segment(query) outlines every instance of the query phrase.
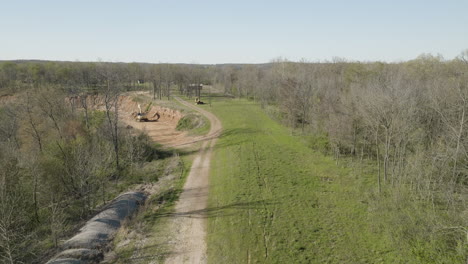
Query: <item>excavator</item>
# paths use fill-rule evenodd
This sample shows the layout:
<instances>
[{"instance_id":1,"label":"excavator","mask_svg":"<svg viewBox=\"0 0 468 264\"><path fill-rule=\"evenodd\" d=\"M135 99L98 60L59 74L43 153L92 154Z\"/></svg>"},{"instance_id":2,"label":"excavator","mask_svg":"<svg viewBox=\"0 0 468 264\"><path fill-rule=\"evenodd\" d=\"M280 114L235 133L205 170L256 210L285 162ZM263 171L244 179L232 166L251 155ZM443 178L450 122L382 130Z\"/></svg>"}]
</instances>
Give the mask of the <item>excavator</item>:
<instances>
[{"instance_id":1,"label":"excavator","mask_svg":"<svg viewBox=\"0 0 468 264\"><path fill-rule=\"evenodd\" d=\"M206 104L202 101L197 97L196 96L195 103L197 105L199 105Z\"/></svg>"},{"instance_id":2,"label":"excavator","mask_svg":"<svg viewBox=\"0 0 468 264\"><path fill-rule=\"evenodd\" d=\"M138 104L138 109L139 109L138 113L134 113L133 115L137 122L155 122L159 120L160 116L159 112L157 112L152 116L150 118L148 117L149 111L151 108L151 104L149 104L146 108L144 112L142 111L141 106L142 105ZM155 118L156 116L156 120Z\"/></svg>"}]
</instances>

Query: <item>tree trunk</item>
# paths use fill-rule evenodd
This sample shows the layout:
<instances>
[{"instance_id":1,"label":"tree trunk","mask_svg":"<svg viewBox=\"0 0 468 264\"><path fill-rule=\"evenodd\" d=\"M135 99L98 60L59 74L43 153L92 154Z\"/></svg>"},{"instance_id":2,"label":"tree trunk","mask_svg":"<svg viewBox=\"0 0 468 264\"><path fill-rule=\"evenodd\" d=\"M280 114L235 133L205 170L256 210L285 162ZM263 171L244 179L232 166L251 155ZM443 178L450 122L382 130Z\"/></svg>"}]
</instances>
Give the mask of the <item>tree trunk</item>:
<instances>
[{"instance_id":1,"label":"tree trunk","mask_svg":"<svg viewBox=\"0 0 468 264\"><path fill-rule=\"evenodd\" d=\"M387 183L388 179L387 180L388 171L389 153L390 141L389 132L389 128L385 127L385 143L384 164L383 162L384 168L384 183Z\"/></svg>"},{"instance_id":2,"label":"tree trunk","mask_svg":"<svg viewBox=\"0 0 468 264\"><path fill-rule=\"evenodd\" d=\"M28 120L31 127L33 131L33 137L35 138L39 148L39 150L42 154L43 147L42 149L42 139L37 128L37 126L34 121L32 115L31 103L30 100L29 93L27 93L26 111L28 115Z\"/></svg>"},{"instance_id":3,"label":"tree trunk","mask_svg":"<svg viewBox=\"0 0 468 264\"><path fill-rule=\"evenodd\" d=\"M111 132L112 141L114 149L116 160L116 172L118 173L120 169L119 158L119 152L118 129L118 112L119 96L116 92L116 94L111 94L109 80L108 82L108 89L106 93L105 98L106 115L107 119ZM114 110L114 120L112 120L111 113L112 107Z\"/></svg>"},{"instance_id":4,"label":"tree trunk","mask_svg":"<svg viewBox=\"0 0 468 264\"><path fill-rule=\"evenodd\" d=\"M114 149L116 157L116 169L118 173L120 169L119 149L118 130L118 103L119 105L118 99L118 95L114 104L114 118L113 131L114 129L113 137Z\"/></svg>"},{"instance_id":5,"label":"tree trunk","mask_svg":"<svg viewBox=\"0 0 468 264\"><path fill-rule=\"evenodd\" d=\"M451 182L452 188L452 192L455 192L455 187L457 180L458 160L459 151L460 151L461 140L463 133L464 126L465 108L465 104L463 104L462 114L461 115L460 126L457 137L457 141L456 150L454 156L454 163L452 171L452 177Z\"/></svg>"},{"instance_id":6,"label":"tree trunk","mask_svg":"<svg viewBox=\"0 0 468 264\"><path fill-rule=\"evenodd\" d=\"M89 122L88 106L87 101L87 95L85 95L80 98L81 104L84 110L85 116L85 120L86 126L88 130L90 129Z\"/></svg>"},{"instance_id":7,"label":"tree trunk","mask_svg":"<svg viewBox=\"0 0 468 264\"><path fill-rule=\"evenodd\" d=\"M33 188L33 200L34 206L35 220L39 223L40 221L38 211L37 191L38 181L37 177L37 173L32 172L34 173Z\"/></svg>"},{"instance_id":8,"label":"tree trunk","mask_svg":"<svg viewBox=\"0 0 468 264\"><path fill-rule=\"evenodd\" d=\"M380 194L381 192L381 172L380 159L380 155L378 137L378 127L375 134L376 152L377 157L378 173L378 188Z\"/></svg>"}]
</instances>

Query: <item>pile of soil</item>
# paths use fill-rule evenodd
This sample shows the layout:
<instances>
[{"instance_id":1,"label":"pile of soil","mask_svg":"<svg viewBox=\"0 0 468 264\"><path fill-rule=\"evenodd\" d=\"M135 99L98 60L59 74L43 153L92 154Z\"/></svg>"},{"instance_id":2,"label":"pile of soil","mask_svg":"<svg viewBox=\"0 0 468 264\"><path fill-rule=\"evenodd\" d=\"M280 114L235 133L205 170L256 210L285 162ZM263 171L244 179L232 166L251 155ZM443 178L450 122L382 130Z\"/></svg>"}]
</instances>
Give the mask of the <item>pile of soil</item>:
<instances>
[{"instance_id":1,"label":"pile of soil","mask_svg":"<svg viewBox=\"0 0 468 264\"><path fill-rule=\"evenodd\" d=\"M70 263L97 263L102 260L104 251L106 246L112 238L113 234L119 229L123 221L137 210L139 206L143 204L146 198L145 194L141 192L129 192L119 196L110 203L106 208L91 219L81 228L79 233L64 243L61 247L62 251L52 258L47 264Z\"/></svg>"}]
</instances>

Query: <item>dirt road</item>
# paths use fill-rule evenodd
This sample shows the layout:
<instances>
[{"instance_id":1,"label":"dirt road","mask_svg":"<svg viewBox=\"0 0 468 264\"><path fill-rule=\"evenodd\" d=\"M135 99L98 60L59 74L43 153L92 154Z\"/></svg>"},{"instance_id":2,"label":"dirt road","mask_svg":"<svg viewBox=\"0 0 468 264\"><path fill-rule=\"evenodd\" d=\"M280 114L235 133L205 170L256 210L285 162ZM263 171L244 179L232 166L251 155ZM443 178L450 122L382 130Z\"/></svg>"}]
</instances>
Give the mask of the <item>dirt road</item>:
<instances>
[{"instance_id":1,"label":"dirt road","mask_svg":"<svg viewBox=\"0 0 468 264\"><path fill-rule=\"evenodd\" d=\"M165 263L171 264L174 263L206 263L206 226L205 211L207 207L207 202L209 186L209 181L210 161L213 148L222 129L221 123L215 115L196 106L176 98L181 103L199 112L208 118L211 123L211 129L207 135L196 140L202 142L202 145L194 160L189 174L178 202L176 203L175 211L171 216L171 234L173 234L171 243L173 248Z\"/></svg>"}]
</instances>

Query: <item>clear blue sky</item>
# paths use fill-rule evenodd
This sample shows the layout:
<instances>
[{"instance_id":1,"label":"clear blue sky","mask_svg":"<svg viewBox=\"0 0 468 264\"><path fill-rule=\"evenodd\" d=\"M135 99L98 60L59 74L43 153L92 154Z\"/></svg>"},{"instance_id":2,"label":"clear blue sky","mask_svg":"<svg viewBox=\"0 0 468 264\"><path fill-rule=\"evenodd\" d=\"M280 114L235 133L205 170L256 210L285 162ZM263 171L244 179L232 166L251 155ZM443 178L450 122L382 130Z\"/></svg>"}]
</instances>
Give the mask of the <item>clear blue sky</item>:
<instances>
[{"instance_id":1,"label":"clear blue sky","mask_svg":"<svg viewBox=\"0 0 468 264\"><path fill-rule=\"evenodd\" d=\"M440 54L450 60L468 47L468 0L393 0L381 1L377 0L265 1L246 0L215 1L195 0L191 1L177 0L132 1L106 0L59 0L55 1L43 0L30 1L14 0L0 0L0 60L21 59L33 59L94 61L155 62L208 63L262 63L280 57L292 60L330 60L335 56L362 61L398 61L412 59L423 53Z\"/></svg>"}]
</instances>

